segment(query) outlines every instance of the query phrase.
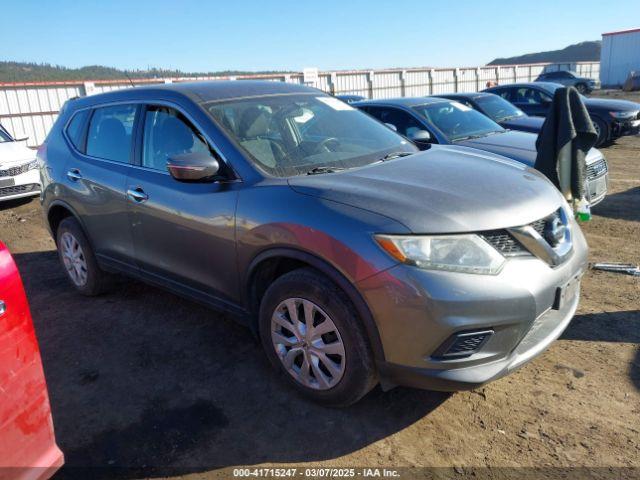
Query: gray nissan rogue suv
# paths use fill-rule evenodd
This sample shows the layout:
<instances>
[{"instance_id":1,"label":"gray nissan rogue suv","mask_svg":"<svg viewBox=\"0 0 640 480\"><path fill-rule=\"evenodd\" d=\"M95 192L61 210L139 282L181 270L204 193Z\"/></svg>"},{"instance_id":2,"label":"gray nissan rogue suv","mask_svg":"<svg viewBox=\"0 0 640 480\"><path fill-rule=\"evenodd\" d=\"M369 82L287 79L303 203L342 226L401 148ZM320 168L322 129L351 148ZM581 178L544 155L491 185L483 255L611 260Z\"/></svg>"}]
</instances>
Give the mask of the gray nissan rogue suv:
<instances>
[{"instance_id":1,"label":"gray nissan rogue suv","mask_svg":"<svg viewBox=\"0 0 640 480\"><path fill-rule=\"evenodd\" d=\"M312 399L332 406L356 402L378 382L385 388L404 385L443 390L469 389L503 376L536 356L564 331L577 308L581 276L587 264L587 245L567 203L548 180L532 169L499 156L464 147L434 145L424 153L384 125L339 100L308 87L274 82L237 81L176 84L129 89L67 101L39 154L43 187L42 205L67 275L80 294L93 295L103 292L114 272L124 273L237 315L259 336L269 358L292 386Z\"/></svg>"}]
</instances>

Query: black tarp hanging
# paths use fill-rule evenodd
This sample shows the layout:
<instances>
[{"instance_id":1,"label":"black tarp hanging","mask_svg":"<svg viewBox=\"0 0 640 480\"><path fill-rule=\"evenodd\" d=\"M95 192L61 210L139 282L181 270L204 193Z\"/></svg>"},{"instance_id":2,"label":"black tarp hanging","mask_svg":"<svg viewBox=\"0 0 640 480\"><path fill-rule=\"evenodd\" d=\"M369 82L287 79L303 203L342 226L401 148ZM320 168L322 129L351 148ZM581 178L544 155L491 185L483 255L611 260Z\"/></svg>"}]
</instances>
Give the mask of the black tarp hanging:
<instances>
[{"instance_id":1,"label":"black tarp hanging","mask_svg":"<svg viewBox=\"0 0 640 480\"><path fill-rule=\"evenodd\" d=\"M563 194L571 204L586 198L586 154L596 143L597 135L588 112L578 91L573 87L563 87L556 90L546 118L536 142L537 156L534 167L550 179Z\"/></svg>"}]
</instances>

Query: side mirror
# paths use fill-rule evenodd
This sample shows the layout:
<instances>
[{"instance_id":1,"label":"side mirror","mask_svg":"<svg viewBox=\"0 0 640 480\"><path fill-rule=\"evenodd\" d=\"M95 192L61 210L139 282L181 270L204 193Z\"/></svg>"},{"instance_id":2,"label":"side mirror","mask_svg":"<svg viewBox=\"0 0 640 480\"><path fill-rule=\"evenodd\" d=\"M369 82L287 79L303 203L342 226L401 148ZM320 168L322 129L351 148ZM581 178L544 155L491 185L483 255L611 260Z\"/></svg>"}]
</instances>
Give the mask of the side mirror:
<instances>
[{"instance_id":1,"label":"side mirror","mask_svg":"<svg viewBox=\"0 0 640 480\"><path fill-rule=\"evenodd\" d=\"M199 152L180 154L169 157L167 164L167 168L172 177L176 180L184 182L200 182L213 181L215 176L219 173L220 166L217 160L207 153Z\"/></svg>"},{"instance_id":2,"label":"side mirror","mask_svg":"<svg viewBox=\"0 0 640 480\"><path fill-rule=\"evenodd\" d=\"M396 132L397 132L397 127L393 124L389 123L386 123L384 124L388 127L392 130Z\"/></svg>"},{"instance_id":3,"label":"side mirror","mask_svg":"<svg viewBox=\"0 0 640 480\"><path fill-rule=\"evenodd\" d=\"M409 133L408 137L412 142L421 143L430 143L432 139L431 135L428 131L416 129Z\"/></svg>"}]
</instances>

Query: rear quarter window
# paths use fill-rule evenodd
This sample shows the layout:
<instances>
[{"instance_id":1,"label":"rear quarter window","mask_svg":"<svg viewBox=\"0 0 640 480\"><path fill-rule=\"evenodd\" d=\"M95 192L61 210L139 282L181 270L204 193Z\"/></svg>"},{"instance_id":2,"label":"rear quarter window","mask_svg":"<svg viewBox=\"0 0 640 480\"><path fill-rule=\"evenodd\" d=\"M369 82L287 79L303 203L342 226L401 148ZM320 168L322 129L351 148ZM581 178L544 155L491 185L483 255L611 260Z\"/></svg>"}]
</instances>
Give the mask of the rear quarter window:
<instances>
[{"instance_id":1,"label":"rear quarter window","mask_svg":"<svg viewBox=\"0 0 640 480\"><path fill-rule=\"evenodd\" d=\"M86 121L90 112L89 110L83 110L74 114L71 120L66 127L66 135L75 148L80 152L85 153L85 131Z\"/></svg>"}]
</instances>

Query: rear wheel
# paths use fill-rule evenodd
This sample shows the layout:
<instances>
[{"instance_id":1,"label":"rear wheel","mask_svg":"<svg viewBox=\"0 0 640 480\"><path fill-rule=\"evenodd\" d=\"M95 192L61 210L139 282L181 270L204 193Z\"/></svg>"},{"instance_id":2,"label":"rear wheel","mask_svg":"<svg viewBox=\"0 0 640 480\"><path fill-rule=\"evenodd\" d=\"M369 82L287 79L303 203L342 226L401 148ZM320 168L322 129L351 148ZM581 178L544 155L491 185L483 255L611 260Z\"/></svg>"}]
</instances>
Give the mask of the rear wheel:
<instances>
[{"instance_id":1,"label":"rear wheel","mask_svg":"<svg viewBox=\"0 0 640 480\"><path fill-rule=\"evenodd\" d=\"M261 341L269 359L293 387L305 396L317 402L333 406L347 406L362 398L376 383L373 357L362 325L353 306L343 291L327 278L313 270L304 268L290 272L278 278L267 290L261 302L259 319Z\"/></svg>"},{"instance_id":2,"label":"rear wheel","mask_svg":"<svg viewBox=\"0 0 640 480\"><path fill-rule=\"evenodd\" d=\"M609 135L608 128L605 122L598 118L593 118L593 125L596 132L598 136L596 142L596 146L600 146L604 144L607 140Z\"/></svg>"},{"instance_id":3,"label":"rear wheel","mask_svg":"<svg viewBox=\"0 0 640 480\"><path fill-rule=\"evenodd\" d=\"M93 296L104 292L109 276L99 268L93 252L85 235L78 221L72 217L66 217L59 225L56 233L58 254L68 278L77 291L86 296Z\"/></svg>"},{"instance_id":4,"label":"rear wheel","mask_svg":"<svg viewBox=\"0 0 640 480\"><path fill-rule=\"evenodd\" d=\"M588 88L587 88L586 84L582 83L578 83L575 88L577 89L579 93L583 94L587 93Z\"/></svg>"}]
</instances>

